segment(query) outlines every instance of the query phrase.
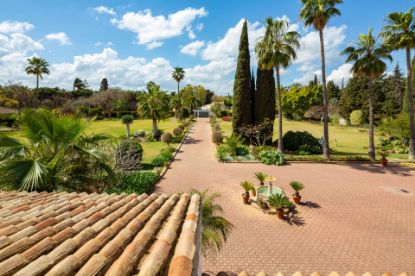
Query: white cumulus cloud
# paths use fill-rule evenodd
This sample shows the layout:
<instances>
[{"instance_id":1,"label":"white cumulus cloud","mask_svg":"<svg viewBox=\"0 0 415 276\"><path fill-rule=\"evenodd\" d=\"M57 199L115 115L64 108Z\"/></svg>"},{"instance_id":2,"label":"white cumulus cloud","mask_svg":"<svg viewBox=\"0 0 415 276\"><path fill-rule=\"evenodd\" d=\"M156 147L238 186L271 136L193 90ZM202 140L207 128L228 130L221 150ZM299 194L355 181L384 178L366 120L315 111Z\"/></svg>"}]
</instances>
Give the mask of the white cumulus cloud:
<instances>
[{"instance_id":1,"label":"white cumulus cloud","mask_svg":"<svg viewBox=\"0 0 415 276\"><path fill-rule=\"evenodd\" d=\"M193 56L196 56L200 50L204 45L205 44L204 41L201 41L197 40L195 41L190 43L182 47L180 51L181 53L186 54Z\"/></svg>"},{"instance_id":2,"label":"white cumulus cloud","mask_svg":"<svg viewBox=\"0 0 415 276\"><path fill-rule=\"evenodd\" d=\"M34 25L31 24L27 22L11 21L2 21L4 22L0 22L0 33L24 33L33 29L34 29Z\"/></svg>"},{"instance_id":3,"label":"white cumulus cloud","mask_svg":"<svg viewBox=\"0 0 415 276\"><path fill-rule=\"evenodd\" d=\"M351 69L353 65L349 63L344 63L346 64L343 64L336 69L335 68L327 78L329 80L333 80L337 85L341 85L344 80L344 83L347 83L348 81L352 76Z\"/></svg>"},{"instance_id":4,"label":"white cumulus cloud","mask_svg":"<svg viewBox=\"0 0 415 276\"><path fill-rule=\"evenodd\" d=\"M102 14L116 15L115 14L117 13L114 10L114 9L104 6L99 6L92 9L97 13Z\"/></svg>"},{"instance_id":5,"label":"white cumulus cloud","mask_svg":"<svg viewBox=\"0 0 415 276\"><path fill-rule=\"evenodd\" d=\"M146 45L149 49L162 46L162 41L174 37L182 35L183 31L187 31L190 37L195 37L194 33L191 30L191 25L195 19L206 16L207 12L203 7L199 9L192 8L188 8L184 9L168 15L169 16L159 15L153 16L151 10L148 9L143 11L125 13L120 19L112 19L111 22L120 29L132 31L137 34L137 44Z\"/></svg>"},{"instance_id":6,"label":"white cumulus cloud","mask_svg":"<svg viewBox=\"0 0 415 276\"><path fill-rule=\"evenodd\" d=\"M67 45L71 44L70 39L67 35L67 34L63 32L60 32L56 33L51 33L46 35L45 38L48 40L53 40L57 41L62 45Z\"/></svg>"}]
</instances>

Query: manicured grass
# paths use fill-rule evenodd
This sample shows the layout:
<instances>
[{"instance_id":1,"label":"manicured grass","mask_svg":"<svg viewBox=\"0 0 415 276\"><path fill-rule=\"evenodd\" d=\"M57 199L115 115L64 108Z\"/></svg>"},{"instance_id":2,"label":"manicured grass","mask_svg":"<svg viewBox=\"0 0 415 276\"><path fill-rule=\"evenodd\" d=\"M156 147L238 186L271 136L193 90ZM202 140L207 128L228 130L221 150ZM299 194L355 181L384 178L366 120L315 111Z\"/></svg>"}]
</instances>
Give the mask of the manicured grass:
<instances>
[{"instance_id":1,"label":"manicured grass","mask_svg":"<svg viewBox=\"0 0 415 276\"><path fill-rule=\"evenodd\" d=\"M368 143L368 129L364 128L349 127L345 127L334 125L330 125L329 127L330 147L335 151L332 155L353 156L367 157ZM323 136L323 125L318 123L303 121L293 121L284 119L283 124L284 133L290 130L293 131L306 131L319 138ZM232 132L232 126L231 122L227 122L221 121L221 125L225 135L230 135ZM390 156L391 159L407 159L407 154L395 154ZM273 139L278 139L278 125L277 121L274 125L274 135ZM378 133L375 133L375 143L377 143L379 137Z\"/></svg>"},{"instance_id":2,"label":"manicured grass","mask_svg":"<svg viewBox=\"0 0 415 276\"><path fill-rule=\"evenodd\" d=\"M86 132L89 134L105 134L110 135L117 138L126 135L125 126L118 120L102 120L100 121L92 121L89 127ZM166 144L161 142L146 142L142 144L144 150L143 161L145 163L150 163L155 156L164 148L168 148ZM136 120L130 125L131 134L138 130L144 130L147 132L151 132L152 128L152 120L146 119L142 120ZM166 132L172 132L174 128L179 127L179 122L174 118L170 118L165 120L159 121L158 127L162 129ZM17 138L22 138L21 131L19 130L4 129L0 129L0 133L8 135ZM178 144L171 144L172 147L176 147Z\"/></svg>"}]
</instances>

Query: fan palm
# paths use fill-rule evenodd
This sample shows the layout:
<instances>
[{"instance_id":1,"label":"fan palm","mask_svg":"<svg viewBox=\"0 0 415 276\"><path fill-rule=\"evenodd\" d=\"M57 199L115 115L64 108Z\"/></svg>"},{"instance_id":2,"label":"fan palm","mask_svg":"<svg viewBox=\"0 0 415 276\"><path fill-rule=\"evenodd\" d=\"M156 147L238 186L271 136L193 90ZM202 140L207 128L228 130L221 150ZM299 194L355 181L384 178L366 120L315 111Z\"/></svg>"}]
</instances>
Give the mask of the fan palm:
<instances>
[{"instance_id":1,"label":"fan palm","mask_svg":"<svg viewBox=\"0 0 415 276\"><path fill-rule=\"evenodd\" d=\"M192 194L196 193L200 195L202 203L201 211L202 221L202 236L201 240L202 250L205 253L213 249L219 251L229 235L233 227L231 223L220 215L224 212L221 206L215 202L221 195L217 193L208 194L208 190L200 191L192 190Z\"/></svg>"},{"instance_id":2,"label":"fan palm","mask_svg":"<svg viewBox=\"0 0 415 276\"><path fill-rule=\"evenodd\" d=\"M306 26L312 26L319 32L322 73L323 99L323 108L324 130L323 153L324 158L328 160L329 158L329 142L328 119L328 102L327 89L326 78L325 61L324 40L324 36L323 31L327 24L330 19L335 16L339 16L341 13L336 7L337 4L340 4L344 1L340 0L301 0L303 7L300 12L300 16L304 21Z\"/></svg>"},{"instance_id":3,"label":"fan palm","mask_svg":"<svg viewBox=\"0 0 415 276\"><path fill-rule=\"evenodd\" d=\"M385 44L393 50L405 49L406 53L407 73L407 87L408 109L410 116L410 134L409 155L409 159L414 162L415 158L415 121L414 114L413 91L413 85L411 81L412 71L413 69L411 65L411 48L415 48L415 18L413 14L414 8L410 8L407 12L394 12L389 14L386 19L387 24L383 29L381 34L385 40Z\"/></svg>"},{"instance_id":4,"label":"fan palm","mask_svg":"<svg viewBox=\"0 0 415 276\"><path fill-rule=\"evenodd\" d=\"M1 183L11 183L8 188L24 190L54 190L58 188L72 188L76 190L82 189L82 187L76 187L75 182L81 178L82 185L96 184L98 177L104 174L114 180L115 174L107 162L106 155L96 147L97 143L108 138L102 135L84 136L84 132L88 124L86 120L72 115L63 115L52 111L40 109L36 111L25 111L22 116L23 133L28 143L6 136L0 136L0 171Z\"/></svg>"},{"instance_id":5,"label":"fan palm","mask_svg":"<svg viewBox=\"0 0 415 276\"><path fill-rule=\"evenodd\" d=\"M185 75L185 72L183 68L179 67L175 67L172 73L172 77L177 83L177 92L179 95L180 86L180 82L184 79Z\"/></svg>"},{"instance_id":6,"label":"fan palm","mask_svg":"<svg viewBox=\"0 0 415 276\"><path fill-rule=\"evenodd\" d=\"M126 132L127 138L130 137L130 124L134 121L134 117L131 115L124 115L121 117L121 121L126 127Z\"/></svg>"},{"instance_id":7,"label":"fan palm","mask_svg":"<svg viewBox=\"0 0 415 276\"><path fill-rule=\"evenodd\" d=\"M157 137L158 127L157 122L162 119L166 118L168 114L168 100L166 94L160 90L160 85L150 85L147 92L139 95L138 102L138 111L141 115L152 119L152 133L153 137Z\"/></svg>"},{"instance_id":8,"label":"fan palm","mask_svg":"<svg viewBox=\"0 0 415 276\"><path fill-rule=\"evenodd\" d=\"M361 34L355 44L355 46L350 46L343 51L343 54L347 55L347 62L354 62L351 70L354 75L363 77L368 80L369 121L369 148L368 153L369 157L373 162L375 159L374 136L374 83L376 79L383 75L386 69L386 64L383 60L392 60L389 49L384 45L378 42L377 38L373 36L372 29L369 29L368 34Z\"/></svg>"},{"instance_id":9,"label":"fan palm","mask_svg":"<svg viewBox=\"0 0 415 276\"><path fill-rule=\"evenodd\" d=\"M25 69L25 72L30 75L31 74L36 76L36 88L39 88L39 78L43 79L42 73L43 74L49 74L50 72L48 66L49 68L49 63L45 60L41 58L37 57L33 57L28 59L27 60L29 64Z\"/></svg>"},{"instance_id":10,"label":"fan palm","mask_svg":"<svg viewBox=\"0 0 415 276\"><path fill-rule=\"evenodd\" d=\"M295 50L300 46L299 40L300 36L298 32L289 30L288 20L282 19L283 20L268 18L266 20L266 30L265 35L260 42L257 43L255 50L259 60L259 66L264 69L271 70L275 67L276 75L276 82L278 105L279 136L278 141L278 149L282 152L284 151L283 144L282 113L281 93L280 76L280 70L289 66L292 60L296 59L296 54Z\"/></svg>"}]
</instances>

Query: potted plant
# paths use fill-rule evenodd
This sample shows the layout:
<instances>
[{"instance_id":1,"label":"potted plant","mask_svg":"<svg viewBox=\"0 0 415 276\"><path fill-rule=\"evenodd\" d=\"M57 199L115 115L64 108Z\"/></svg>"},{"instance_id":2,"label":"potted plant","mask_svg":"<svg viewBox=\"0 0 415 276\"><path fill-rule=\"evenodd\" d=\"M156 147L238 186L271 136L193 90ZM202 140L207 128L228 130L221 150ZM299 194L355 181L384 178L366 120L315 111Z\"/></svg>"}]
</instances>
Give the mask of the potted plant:
<instances>
[{"instance_id":1,"label":"potted plant","mask_svg":"<svg viewBox=\"0 0 415 276\"><path fill-rule=\"evenodd\" d=\"M249 181L244 181L240 184L243 189L244 189L245 193L243 194L242 195L244 204L249 204L250 200L249 202L250 197L249 192L255 189L253 184Z\"/></svg>"},{"instance_id":2,"label":"potted plant","mask_svg":"<svg viewBox=\"0 0 415 276\"><path fill-rule=\"evenodd\" d=\"M388 162L387 158L388 154L389 153L385 150L381 150L379 153L380 157L381 155L380 163L383 167L387 166Z\"/></svg>"},{"instance_id":3,"label":"potted plant","mask_svg":"<svg viewBox=\"0 0 415 276\"><path fill-rule=\"evenodd\" d=\"M283 219L284 217L284 208L288 208L291 206L291 202L289 200L285 195L281 194L274 194L270 196L268 200L269 201L269 205L275 208L276 210L277 215L279 219Z\"/></svg>"},{"instance_id":4,"label":"potted plant","mask_svg":"<svg viewBox=\"0 0 415 276\"><path fill-rule=\"evenodd\" d=\"M293 195L293 201L297 204L299 204L301 200L301 195L299 193L304 187L304 186L301 182L297 181L291 181L289 185L291 186L291 188L296 192Z\"/></svg>"},{"instance_id":5,"label":"potted plant","mask_svg":"<svg viewBox=\"0 0 415 276\"><path fill-rule=\"evenodd\" d=\"M256 179L259 181L261 186L265 185L264 184L265 179L266 181L267 175L265 173L261 172L256 172L255 175Z\"/></svg>"}]
</instances>

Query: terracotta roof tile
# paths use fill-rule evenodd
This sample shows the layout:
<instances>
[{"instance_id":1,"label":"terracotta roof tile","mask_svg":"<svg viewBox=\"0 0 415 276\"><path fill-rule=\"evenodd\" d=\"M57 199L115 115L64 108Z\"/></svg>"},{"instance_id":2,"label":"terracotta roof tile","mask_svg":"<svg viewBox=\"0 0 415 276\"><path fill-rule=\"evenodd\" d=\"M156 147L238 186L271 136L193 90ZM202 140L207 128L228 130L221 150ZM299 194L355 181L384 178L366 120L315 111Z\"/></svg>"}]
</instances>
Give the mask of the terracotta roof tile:
<instances>
[{"instance_id":1,"label":"terracotta roof tile","mask_svg":"<svg viewBox=\"0 0 415 276\"><path fill-rule=\"evenodd\" d=\"M193 261L196 254L196 230L198 225L200 200L199 196L179 195L134 195L98 194L13 192L0 192L0 275L93 275L97 274L120 275L138 274L143 275L152 275L168 271L173 252L182 252L179 248L193 248L186 251L186 275L179 272L171 275L190 276L194 266L200 265Z\"/></svg>"}]
</instances>

